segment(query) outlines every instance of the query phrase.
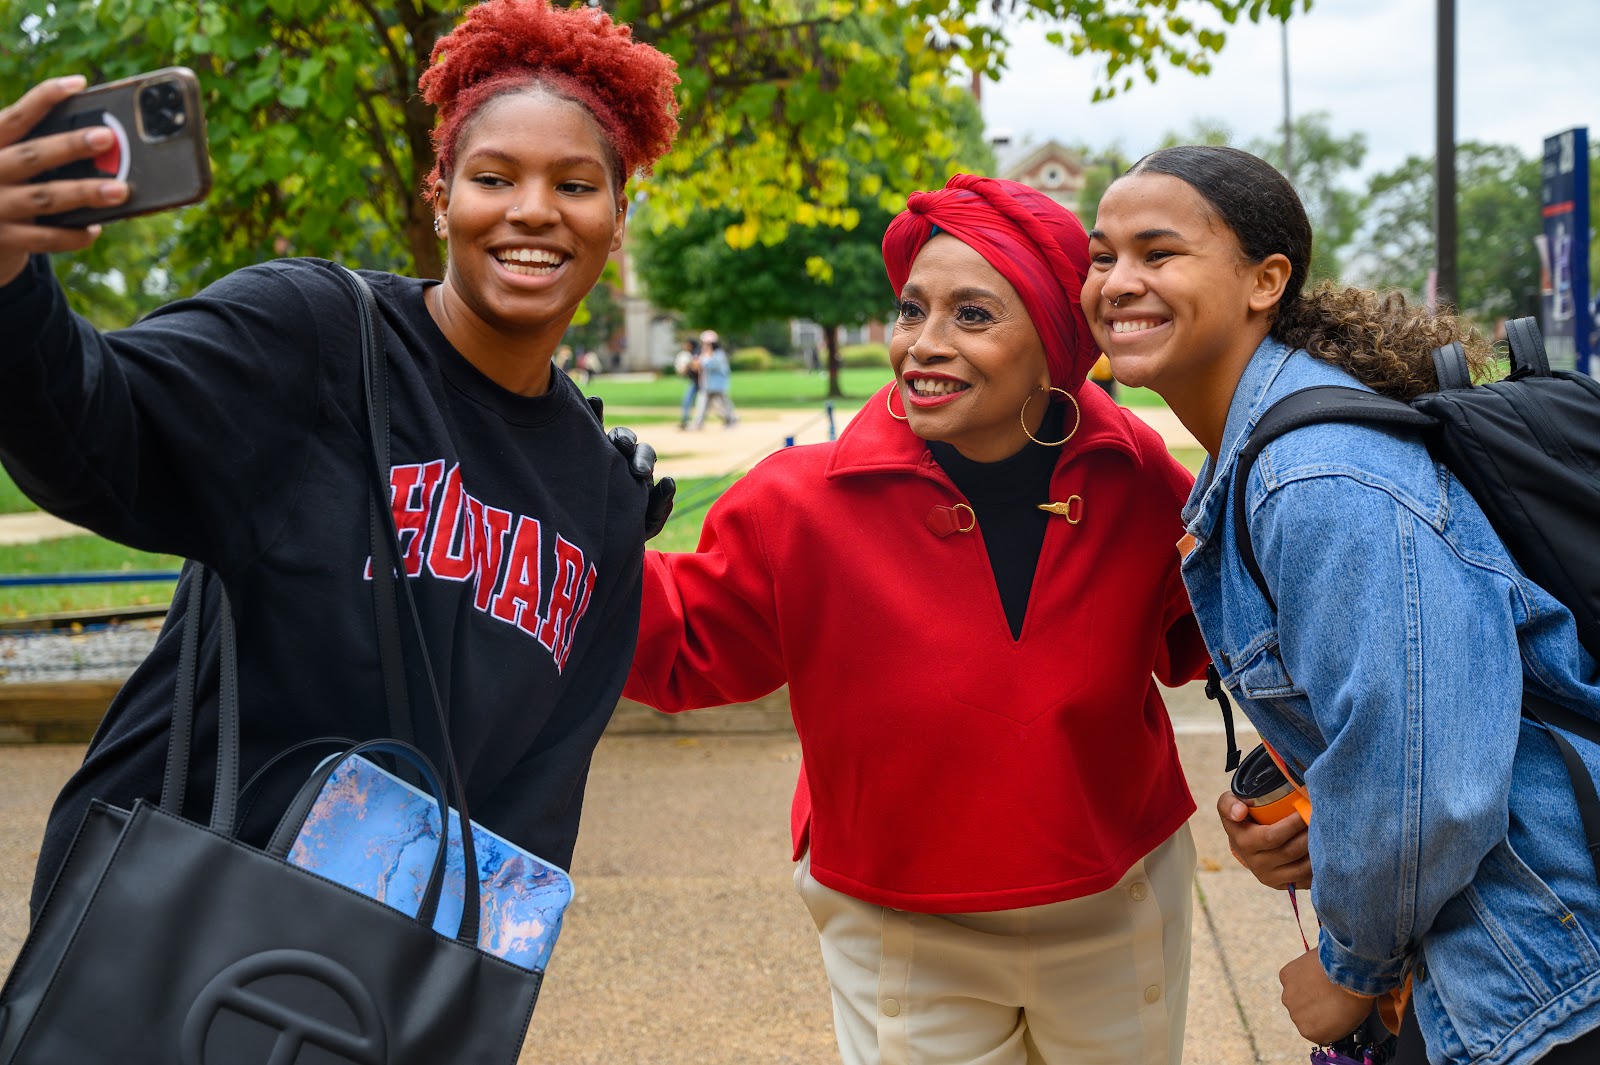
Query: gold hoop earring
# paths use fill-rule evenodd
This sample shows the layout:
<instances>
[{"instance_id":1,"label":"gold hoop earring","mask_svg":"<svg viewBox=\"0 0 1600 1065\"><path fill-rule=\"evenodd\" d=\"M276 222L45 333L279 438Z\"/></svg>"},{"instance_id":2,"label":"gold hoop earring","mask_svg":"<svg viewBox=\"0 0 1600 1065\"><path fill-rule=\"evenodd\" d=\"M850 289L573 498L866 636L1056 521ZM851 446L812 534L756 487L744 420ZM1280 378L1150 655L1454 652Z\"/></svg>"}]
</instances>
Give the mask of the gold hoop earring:
<instances>
[{"instance_id":1,"label":"gold hoop earring","mask_svg":"<svg viewBox=\"0 0 1600 1065\"><path fill-rule=\"evenodd\" d=\"M886 395L886 407L890 415L897 420L904 421L908 421L908 415L901 414L897 414L893 411L892 402L893 397L900 389L896 383Z\"/></svg>"},{"instance_id":2,"label":"gold hoop earring","mask_svg":"<svg viewBox=\"0 0 1600 1065\"><path fill-rule=\"evenodd\" d=\"M1038 392L1052 393L1059 393L1074 406L1075 420L1071 430L1060 440L1052 442L1038 440L1028 429L1026 422L1026 411L1034 393L1030 393L1024 402L1019 417L1025 435L1036 444L1048 447L1058 447L1063 445L1075 435L1081 423L1081 408L1073 395L1066 390L1052 386L1041 386Z\"/></svg>"}]
</instances>

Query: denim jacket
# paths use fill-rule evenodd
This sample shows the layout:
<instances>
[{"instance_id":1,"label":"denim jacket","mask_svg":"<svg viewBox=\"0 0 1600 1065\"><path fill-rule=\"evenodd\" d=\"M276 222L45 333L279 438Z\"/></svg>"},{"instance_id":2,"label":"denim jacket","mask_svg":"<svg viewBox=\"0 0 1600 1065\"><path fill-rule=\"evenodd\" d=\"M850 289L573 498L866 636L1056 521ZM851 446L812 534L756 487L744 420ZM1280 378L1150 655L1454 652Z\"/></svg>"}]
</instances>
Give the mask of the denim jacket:
<instances>
[{"instance_id":1,"label":"denim jacket","mask_svg":"<svg viewBox=\"0 0 1600 1065\"><path fill-rule=\"evenodd\" d=\"M1581 713L1600 718L1600 674L1578 641L1570 612L1521 573L1469 494L1429 453L1418 435L1339 423L1302 428L1267 445L1245 486L1249 533L1279 611L1275 616L1237 555L1229 497L1238 451L1268 405L1292 391L1323 384L1358 385L1346 372L1268 338L1252 357L1232 398L1218 460L1207 461L1183 514L1197 545L1183 564L1184 581L1218 671L1261 736L1303 773L1313 803L1310 842L1322 964L1335 982L1359 994L1377 995L1412 977L1414 1006L1433 1062L1505 1065L1532 1061L1600 1024L1600 894L1567 772L1549 735L1519 715L1523 684ZM1600 748L1574 738L1590 769L1600 774Z\"/></svg>"}]
</instances>

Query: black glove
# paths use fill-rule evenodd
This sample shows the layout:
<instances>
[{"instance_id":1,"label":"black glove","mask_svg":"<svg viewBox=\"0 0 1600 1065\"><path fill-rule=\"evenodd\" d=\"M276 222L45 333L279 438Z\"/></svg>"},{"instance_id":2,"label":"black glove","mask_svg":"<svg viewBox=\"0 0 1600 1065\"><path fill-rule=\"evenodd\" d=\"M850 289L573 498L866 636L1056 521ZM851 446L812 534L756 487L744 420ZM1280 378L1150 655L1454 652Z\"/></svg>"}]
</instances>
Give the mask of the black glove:
<instances>
[{"instance_id":1,"label":"black glove","mask_svg":"<svg viewBox=\"0 0 1600 1065\"><path fill-rule=\"evenodd\" d=\"M636 480L650 486L645 518L646 541L656 536L665 525L672 511L676 486L674 478L664 477L657 481L653 479L657 455L653 447L646 443L640 443L633 431L624 427L618 427L609 431L607 435L612 444L629 462L630 471Z\"/></svg>"}]
</instances>

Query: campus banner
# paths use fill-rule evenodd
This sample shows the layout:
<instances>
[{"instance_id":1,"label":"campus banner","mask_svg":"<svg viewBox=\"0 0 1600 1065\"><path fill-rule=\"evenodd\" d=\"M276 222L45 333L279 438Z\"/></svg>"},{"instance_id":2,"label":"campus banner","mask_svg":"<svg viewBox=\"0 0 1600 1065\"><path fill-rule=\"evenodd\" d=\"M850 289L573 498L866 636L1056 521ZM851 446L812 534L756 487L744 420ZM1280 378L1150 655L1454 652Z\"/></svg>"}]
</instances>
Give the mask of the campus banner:
<instances>
[{"instance_id":1,"label":"campus banner","mask_svg":"<svg viewBox=\"0 0 1600 1065\"><path fill-rule=\"evenodd\" d=\"M1542 332L1552 368L1579 369L1594 374L1589 269L1590 223L1587 127L1577 127L1545 139L1541 184L1542 238L1539 242L1542 264Z\"/></svg>"}]
</instances>

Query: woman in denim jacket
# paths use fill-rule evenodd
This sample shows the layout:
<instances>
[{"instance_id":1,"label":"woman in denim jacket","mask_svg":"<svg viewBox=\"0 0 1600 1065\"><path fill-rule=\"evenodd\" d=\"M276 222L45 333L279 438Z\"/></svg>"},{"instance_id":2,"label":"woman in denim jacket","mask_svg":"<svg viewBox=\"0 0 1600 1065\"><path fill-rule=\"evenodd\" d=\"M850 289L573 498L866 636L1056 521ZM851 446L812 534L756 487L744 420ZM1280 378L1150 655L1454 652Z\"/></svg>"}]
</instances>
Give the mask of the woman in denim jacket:
<instances>
[{"instance_id":1,"label":"woman in denim jacket","mask_svg":"<svg viewBox=\"0 0 1600 1065\"><path fill-rule=\"evenodd\" d=\"M1277 826L1246 827L1221 803L1234 845L1264 880L1278 887L1316 872L1311 894L1323 926L1318 948L1283 968L1284 1002L1301 1033L1321 1044L1345 1036L1372 1010L1372 998L1412 986L1401 1055L1439 1065L1600 1062L1600 897L1568 775L1547 732L1519 714L1523 686L1572 709L1600 718L1600 674L1578 641L1571 612L1521 574L1474 501L1413 434L1338 423L1301 428L1266 447L1243 489L1250 536L1279 611L1270 608L1238 557L1228 498L1237 453L1265 409L1283 395L1318 384L1351 385L1406 399L1436 387L1430 350L1461 338L1483 370L1488 352L1452 318L1421 313L1397 297L1325 286L1303 294L1313 235L1292 186L1267 163L1231 148L1179 147L1148 155L1106 192L1092 236L1083 307L1121 382L1158 391L1211 454L1183 514L1195 544L1182 570L1215 666L1265 740L1303 774L1316 814L1300 845L1306 867ZM1600 771L1600 749L1572 737L1591 771Z\"/></svg>"}]
</instances>

